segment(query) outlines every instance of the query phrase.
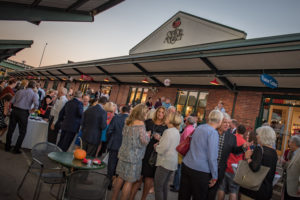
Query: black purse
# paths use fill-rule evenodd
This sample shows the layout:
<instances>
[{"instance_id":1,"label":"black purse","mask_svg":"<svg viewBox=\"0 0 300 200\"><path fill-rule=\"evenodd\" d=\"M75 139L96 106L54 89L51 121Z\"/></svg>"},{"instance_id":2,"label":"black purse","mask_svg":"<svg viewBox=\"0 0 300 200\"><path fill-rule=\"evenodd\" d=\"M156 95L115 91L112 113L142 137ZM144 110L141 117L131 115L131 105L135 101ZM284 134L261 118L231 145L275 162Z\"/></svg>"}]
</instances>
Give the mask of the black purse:
<instances>
[{"instance_id":1,"label":"black purse","mask_svg":"<svg viewBox=\"0 0 300 200\"><path fill-rule=\"evenodd\" d=\"M157 152L153 149L153 151L152 151L148 160L148 164L153 167L154 166L156 165L157 156ZM154 133L155 124L153 125L152 134Z\"/></svg>"}]
</instances>

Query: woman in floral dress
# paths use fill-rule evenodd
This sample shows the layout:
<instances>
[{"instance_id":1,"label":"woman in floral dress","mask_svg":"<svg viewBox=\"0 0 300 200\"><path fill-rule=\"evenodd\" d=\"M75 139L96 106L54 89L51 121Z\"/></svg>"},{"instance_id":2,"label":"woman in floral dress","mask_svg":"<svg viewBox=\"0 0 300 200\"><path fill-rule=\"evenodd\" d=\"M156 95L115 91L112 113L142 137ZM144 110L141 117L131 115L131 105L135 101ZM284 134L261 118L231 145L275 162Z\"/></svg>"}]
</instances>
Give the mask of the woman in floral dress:
<instances>
[{"instance_id":1,"label":"woman in floral dress","mask_svg":"<svg viewBox=\"0 0 300 200\"><path fill-rule=\"evenodd\" d=\"M147 106L143 104L138 104L140 105L135 106L130 115L127 119L124 127L123 132L122 144L120 148L118 156L119 160L117 166L116 172L118 176L117 180L113 188L113 193L112 200L117 200L121 188L123 184L123 187L121 196L121 200L127 200L129 197L133 183L134 183L140 179L142 166L142 159L143 159L146 147L151 137L147 134L144 122L147 114L148 110Z\"/></svg>"}]
</instances>

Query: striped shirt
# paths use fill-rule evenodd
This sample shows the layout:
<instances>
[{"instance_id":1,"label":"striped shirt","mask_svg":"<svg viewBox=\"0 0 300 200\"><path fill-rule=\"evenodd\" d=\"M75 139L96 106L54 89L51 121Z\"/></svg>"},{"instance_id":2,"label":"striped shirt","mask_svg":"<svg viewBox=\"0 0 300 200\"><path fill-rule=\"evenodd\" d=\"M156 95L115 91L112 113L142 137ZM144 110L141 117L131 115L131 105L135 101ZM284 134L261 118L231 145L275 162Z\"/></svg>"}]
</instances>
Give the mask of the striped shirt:
<instances>
[{"instance_id":1,"label":"striped shirt","mask_svg":"<svg viewBox=\"0 0 300 200\"><path fill-rule=\"evenodd\" d=\"M219 146L218 153L218 165L221 159L222 152L224 144L225 132L221 134L219 134L219 143L218 148Z\"/></svg>"}]
</instances>

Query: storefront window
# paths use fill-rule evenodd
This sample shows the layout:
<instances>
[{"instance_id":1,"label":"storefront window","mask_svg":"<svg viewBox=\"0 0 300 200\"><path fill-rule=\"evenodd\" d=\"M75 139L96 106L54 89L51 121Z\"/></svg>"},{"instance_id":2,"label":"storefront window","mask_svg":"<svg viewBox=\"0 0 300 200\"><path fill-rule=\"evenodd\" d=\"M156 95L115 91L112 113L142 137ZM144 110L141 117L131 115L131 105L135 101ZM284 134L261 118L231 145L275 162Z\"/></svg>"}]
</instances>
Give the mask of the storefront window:
<instances>
[{"instance_id":1,"label":"storefront window","mask_svg":"<svg viewBox=\"0 0 300 200\"><path fill-rule=\"evenodd\" d=\"M110 95L112 86L110 85L102 85L100 86L101 92L102 93L108 95Z\"/></svg>"},{"instance_id":2,"label":"storefront window","mask_svg":"<svg viewBox=\"0 0 300 200\"><path fill-rule=\"evenodd\" d=\"M182 113L185 105L186 103L188 92L189 91L179 91L177 95L178 100L177 101L177 107L176 105L177 111L178 111Z\"/></svg>"},{"instance_id":3,"label":"storefront window","mask_svg":"<svg viewBox=\"0 0 300 200\"><path fill-rule=\"evenodd\" d=\"M148 91L148 90L149 89L145 88L142 95L141 103L145 103L147 99Z\"/></svg>"},{"instance_id":4,"label":"storefront window","mask_svg":"<svg viewBox=\"0 0 300 200\"><path fill-rule=\"evenodd\" d=\"M81 83L79 87L79 90L82 91L82 92L84 95L87 90L89 86L89 84L85 83Z\"/></svg>"},{"instance_id":5,"label":"storefront window","mask_svg":"<svg viewBox=\"0 0 300 200\"><path fill-rule=\"evenodd\" d=\"M47 89L48 87L49 81L47 80L45 80L44 87L44 89Z\"/></svg>"},{"instance_id":6,"label":"storefront window","mask_svg":"<svg viewBox=\"0 0 300 200\"><path fill-rule=\"evenodd\" d=\"M200 92L198 100L197 108L196 113L198 118L198 122L203 122L205 115L205 110L207 102L208 93L206 92Z\"/></svg>"},{"instance_id":7,"label":"storefront window","mask_svg":"<svg viewBox=\"0 0 300 200\"><path fill-rule=\"evenodd\" d=\"M207 100L208 92L190 91L179 91L177 95L177 101L176 105L177 111L181 112L185 117L191 115L191 114L196 115L198 119L198 123L202 123L205 116L205 111Z\"/></svg>"},{"instance_id":8,"label":"storefront window","mask_svg":"<svg viewBox=\"0 0 300 200\"><path fill-rule=\"evenodd\" d=\"M146 102L149 89L147 88L131 88L129 94L127 101L127 105L128 104L136 105L140 103L144 103Z\"/></svg>"},{"instance_id":9,"label":"storefront window","mask_svg":"<svg viewBox=\"0 0 300 200\"><path fill-rule=\"evenodd\" d=\"M55 91L57 89L58 85L58 81L54 81L52 89L53 88Z\"/></svg>"},{"instance_id":10,"label":"storefront window","mask_svg":"<svg viewBox=\"0 0 300 200\"><path fill-rule=\"evenodd\" d=\"M65 86L64 86L68 91L70 88L71 82L65 82Z\"/></svg>"},{"instance_id":11,"label":"storefront window","mask_svg":"<svg viewBox=\"0 0 300 200\"><path fill-rule=\"evenodd\" d=\"M264 123L268 122L269 107L271 106L268 105L264 105L263 113L263 117L262 121L263 125Z\"/></svg>"},{"instance_id":12,"label":"storefront window","mask_svg":"<svg viewBox=\"0 0 300 200\"><path fill-rule=\"evenodd\" d=\"M185 114L186 116L191 115L194 111L195 106L197 101L198 92L189 92L188 100Z\"/></svg>"}]
</instances>

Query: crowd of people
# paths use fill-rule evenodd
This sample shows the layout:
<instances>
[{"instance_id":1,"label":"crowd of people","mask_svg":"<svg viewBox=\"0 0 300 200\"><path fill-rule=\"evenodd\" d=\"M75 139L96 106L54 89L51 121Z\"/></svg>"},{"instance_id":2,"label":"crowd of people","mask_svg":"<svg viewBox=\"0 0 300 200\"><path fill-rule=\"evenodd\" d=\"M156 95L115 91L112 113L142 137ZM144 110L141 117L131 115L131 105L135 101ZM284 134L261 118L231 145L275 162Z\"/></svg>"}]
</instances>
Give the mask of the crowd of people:
<instances>
[{"instance_id":1,"label":"crowd of people","mask_svg":"<svg viewBox=\"0 0 300 200\"><path fill-rule=\"evenodd\" d=\"M48 134L48 142L56 144L64 151L70 151L81 146L86 151L88 156L97 157L108 154L107 176L111 182L107 189L112 189L112 200L118 199L121 190L121 200L134 200L138 190L142 189L142 200L147 199L148 194L154 192L156 200L167 200L169 191L178 192L178 200L216 200L223 200L228 193L230 200L241 199L254 199L265 200L272 198L273 182L276 170L278 156L275 149L276 135L273 129L266 124L255 131L250 131L236 120L231 118L226 112L222 101L218 102L216 108L209 113L206 124L197 124L198 120L196 115L191 115L185 118L172 106L169 98L162 97L153 102L152 97L148 97L146 104L128 105L117 105L109 100L108 94L89 89L85 92L62 89L44 91L39 83L32 80L18 82L12 78L7 83L3 80L0 84L0 135L7 131L5 150L11 152L11 139L17 123L19 127L19 136L12 153L18 154L26 133L28 117L30 113L35 112L44 120L49 123ZM282 161L284 170L284 199L300 199L300 193L300 136L291 136L289 143L289 150ZM269 168L267 175L263 178L259 189L254 191L246 187L240 187L235 181L235 170L232 164L237 164L242 160L246 160L249 168L254 172L258 172L262 165ZM191 138L187 154L183 156L177 152L176 147L187 140ZM172 185L168 185L173 172L175 172ZM9 124L6 120L9 115Z\"/></svg>"}]
</instances>

